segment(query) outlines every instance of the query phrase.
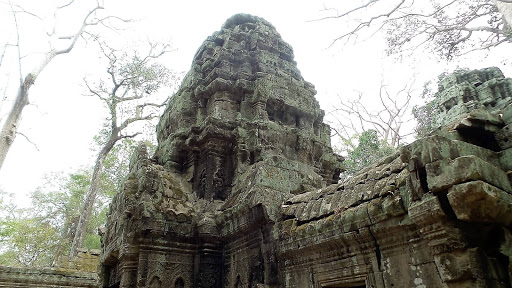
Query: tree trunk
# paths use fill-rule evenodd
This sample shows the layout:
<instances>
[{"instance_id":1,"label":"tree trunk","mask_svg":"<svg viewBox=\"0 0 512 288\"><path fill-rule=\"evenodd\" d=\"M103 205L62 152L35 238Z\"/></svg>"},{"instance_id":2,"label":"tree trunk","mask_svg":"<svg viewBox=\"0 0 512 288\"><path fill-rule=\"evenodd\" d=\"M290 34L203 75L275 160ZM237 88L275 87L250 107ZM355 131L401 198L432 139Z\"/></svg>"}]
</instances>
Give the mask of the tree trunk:
<instances>
[{"instance_id":1,"label":"tree trunk","mask_svg":"<svg viewBox=\"0 0 512 288\"><path fill-rule=\"evenodd\" d=\"M496 0L494 1L500 13L502 13L504 17L506 22L507 22L509 30L510 29L512 29L512 3L504 2L503 2L499 0Z\"/></svg>"},{"instance_id":2,"label":"tree trunk","mask_svg":"<svg viewBox=\"0 0 512 288\"><path fill-rule=\"evenodd\" d=\"M44 69L58 53L53 50L47 54L42 62L30 73L25 77L19 88L12 108L8 115L0 133L0 169L1 169L8 152L14 140L21 117L22 111L29 102L28 97L30 88L34 83L39 75Z\"/></svg>"},{"instance_id":3,"label":"tree trunk","mask_svg":"<svg viewBox=\"0 0 512 288\"><path fill-rule=\"evenodd\" d=\"M0 133L0 170L2 167L8 152L14 140L21 117L22 112L25 106L29 104L28 96L28 92L30 88L33 84L35 80L34 74L28 74L25 78L23 82L18 89L17 95L15 101L11 110L9 113Z\"/></svg>"},{"instance_id":4,"label":"tree trunk","mask_svg":"<svg viewBox=\"0 0 512 288\"><path fill-rule=\"evenodd\" d=\"M93 210L93 206L97 196L98 188L100 183L102 170L104 161L107 155L113 147L118 139L117 137L111 136L105 145L101 150L98 155L96 160L92 176L90 187L85 199L83 208L77 225L76 230L71 248L69 254L70 258L75 256L78 249L82 247L84 239L90 218Z\"/></svg>"},{"instance_id":5,"label":"tree trunk","mask_svg":"<svg viewBox=\"0 0 512 288\"><path fill-rule=\"evenodd\" d=\"M17 128L21 119L21 115L24 108L29 102L28 97L29 90L38 76L43 70L57 55L69 53L73 48L86 27L92 24L87 24L87 20L96 10L104 8L98 5L98 6L88 12L83 21L81 26L75 34L70 39L70 43L65 49L59 50L53 49L46 54L44 59L35 68L32 73L28 74L20 85L13 107L9 113L0 133L0 169L2 168L4 161L16 135ZM18 57L22 57L19 53L19 33L18 36ZM91 25L95 25L102 22L102 19L97 23ZM19 67L21 74L21 63ZM59 38L56 35L50 37L53 37ZM18 29L17 22L16 24L16 29Z\"/></svg>"}]
</instances>

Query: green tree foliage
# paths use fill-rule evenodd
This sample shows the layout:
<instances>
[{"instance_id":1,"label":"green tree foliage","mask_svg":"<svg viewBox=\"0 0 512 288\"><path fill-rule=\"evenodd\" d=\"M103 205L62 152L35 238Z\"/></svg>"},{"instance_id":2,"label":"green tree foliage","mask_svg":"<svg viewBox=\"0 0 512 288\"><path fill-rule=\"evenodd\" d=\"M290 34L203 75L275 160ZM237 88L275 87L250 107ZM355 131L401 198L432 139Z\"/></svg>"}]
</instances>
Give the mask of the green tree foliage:
<instances>
[{"instance_id":1,"label":"green tree foliage","mask_svg":"<svg viewBox=\"0 0 512 288\"><path fill-rule=\"evenodd\" d=\"M417 122L415 129L416 138L420 138L425 137L431 133L435 127L433 125L433 118L437 112L437 106L433 102L429 102L422 106L414 106L412 112Z\"/></svg>"},{"instance_id":2,"label":"green tree foliage","mask_svg":"<svg viewBox=\"0 0 512 288\"><path fill-rule=\"evenodd\" d=\"M32 213L34 209L19 209L13 202L15 196L0 192L0 265L18 266L41 266L52 261L52 252L58 244L58 234L55 228L50 224L51 220L42 217L36 213Z\"/></svg>"},{"instance_id":3,"label":"green tree foliage","mask_svg":"<svg viewBox=\"0 0 512 288\"><path fill-rule=\"evenodd\" d=\"M9 238L13 232L13 226L11 222L14 217L15 219L16 206L12 203L13 195L10 195L4 191L0 190L0 245L4 245Z\"/></svg>"},{"instance_id":4,"label":"green tree foliage","mask_svg":"<svg viewBox=\"0 0 512 288\"><path fill-rule=\"evenodd\" d=\"M396 151L386 143L380 140L376 130L371 129L365 131L359 135L357 147L352 150L349 150L345 161L344 162L346 170L344 177L352 175L362 169L374 163L381 158L391 154Z\"/></svg>"},{"instance_id":5,"label":"green tree foliage","mask_svg":"<svg viewBox=\"0 0 512 288\"><path fill-rule=\"evenodd\" d=\"M71 246L80 216L80 212L85 200L85 196L90 186L92 168L88 167L68 174L56 173L46 175L45 183L31 194L31 207L23 209L18 208L9 200L13 197L4 193L0 195L0 241L0 265L21 267L26 266L40 267L51 266L59 256L67 254ZM101 177L98 196L94 204L91 218L84 240L83 248L90 249L100 249L100 238L97 231L106 222L106 215L111 198L121 189L121 184L128 172L129 157L138 143L130 139L125 139L115 146L105 161L105 168Z\"/></svg>"},{"instance_id":6,"label":"green tree foliage","mask_svg":"<svg viewBox=\"0 0 512 288\"><path fill-rule=\"evenodd\" d=\"M10 231L9 234L2 243L4 251L0 256L0 265L19 266L46 266L53 261L54 257L53 252L59 247L59 235L57 230L47 221L41 217L31 217L29 211L19 211L16 217L5 222L5 227Z\"/></svg>"},{"instance_id":7,"label":"green tree foliage","mask_svg":"<svg viewBox=\"0 0 512 288\"><path fill-rule=\"evenodd\" d=\"M421 138L427 136L433 129L432 118L436 113L436 107L432 100L434 99L434 95L433 88L434 84L433 81L429 81L423 85L423 92L421 97L425 103L424 105L415 105L412 110L412 114L416 120L416 127L414 128L416 136L416 138ZM445 76L439 75L439 80Z\"/></svg>"}]
</instances>

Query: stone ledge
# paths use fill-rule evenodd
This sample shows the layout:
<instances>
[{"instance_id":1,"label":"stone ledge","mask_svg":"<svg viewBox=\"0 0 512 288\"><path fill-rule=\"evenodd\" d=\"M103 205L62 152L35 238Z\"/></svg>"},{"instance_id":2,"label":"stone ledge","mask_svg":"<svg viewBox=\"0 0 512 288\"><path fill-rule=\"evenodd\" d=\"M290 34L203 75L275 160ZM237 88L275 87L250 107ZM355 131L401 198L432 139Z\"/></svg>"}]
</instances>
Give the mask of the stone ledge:
<instances>
[{"instance_id":1,"label":"stone ledge","mask_svg":"<svg viewBox=\"0 0 512 288\"><path fill-rule=\"evenodd\" d=\"M512 194L512 187L505 172L490 163L472 155L468 156L463 156L453 160L449 159L445 159L431 163L426 165L427 180L429 190L433 193L437 193L445 190L456 184L477 180L482 180L502 189Z\"/></svg>"},{"instance_id":2,"label":"stone ledge","mask_svg":"<svg viewBox=\"0 0 512 288\"><path fill-rule=\"evenodd\" d=\"M453 186L448 191L448 199L453 210L457 218L462 221L484 223L499 223L508 226L512 224L512 195L500 189L482 181L475 181Z\"/></svg>"},{"instance_id":3,"label":"stone ledge","mask_svg":"<svg viewBox=\"0 0 512 288\"><path fill-rule=\"evenodd\" d=\"M0 267L0 281L1 285L6 285L10 283L18 285L16 286L5 286L8 287L75 287L95 288L98 284L98 276L96 273L88 272L65 271L55 268L26 268L4 267Z\"/></svg>"}]
</instances>

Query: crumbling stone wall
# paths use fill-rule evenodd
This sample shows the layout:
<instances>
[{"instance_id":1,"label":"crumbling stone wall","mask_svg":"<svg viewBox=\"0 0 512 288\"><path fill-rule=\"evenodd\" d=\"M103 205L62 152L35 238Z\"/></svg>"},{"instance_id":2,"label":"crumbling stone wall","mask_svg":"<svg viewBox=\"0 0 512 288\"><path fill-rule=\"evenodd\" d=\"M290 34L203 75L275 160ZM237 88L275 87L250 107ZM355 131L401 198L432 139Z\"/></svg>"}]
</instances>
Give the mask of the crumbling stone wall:
<instances>
[{"instance_id":1,"label":"crumbling stone wall","mask_svg":"<svg viewBox=\"0 0 512 288\"><path fill-rule=\"evenodd\" d=\"M450 122L454 120L461 115L477 109L484 108L489 111L498 111L508 106L512 101L510 97L512 93L512 79L504 77L501 71L495 67L470 71L459 71L451 74L445 77L440 81L438 91L433 104L436 108L433 126L438 127L446 126Z\"/></svg>"},{"instance_id":2,"label":"crumbling stone wall","mask_svg":"<svg viewBox=\"0 0 512 288\"><path fill-rule=\"evenodd\" d=\"M132 156L129 176L112 203L102 241L102 287L468 287L510 287L511 224L512 190L510 182L512 152L510 136L512 117L510 82L497 69L474 71L441 84L444 91L468 91L472 93L449 93L439 101L456 103L442 112L449 122L430 136L408 145L395 154L363 170L343 183L337 183L342 159L334 154L330 146L329 127L322 122L323 112L314 98L314 87L302 78L294 62L292 48L283 41L272 25L261 18L240 14L232 17L200 47L180 89L170 100L157 128L159 144L155 155L150 158L144 145Z\"/></svg>"},{"instance_id":3,"label":"crumbling stone wall","mask_svg":"<svg viewBox=\"0 0 512 288\"><path fill-rule=\"evenodd\" d=\"M348 181L319 190L298 195L287 201L283 207L285 220L280 223L280 258L288 262L283 266L285 287L300 287L309 281L321 287L510 287L510 226L512 218L511 157L510 129L512 120L512 80L505 78L496 67L483 70L451 75L441 85L441 91L451 91L451 98L441 97L436 101L458 103L450 108L467 105L467 93L452 93L475 87L484 87L486 97L481 97L482 92L476 93L484 101L474 104L479 108L468 113L464 108L446 109L444 117L446 126L438 129L430 136L406 146L399 152L360 172ZM489 93L488 87L501 87ZM471 78L478 81L470 85ZM493 102L497 105L485 105Z\"/></svg>"},{"instance_id":4,"label":"crumbling stone wall","mask_svg":"<svg viewBox=\"0 0 512 288\"><path fill-rule=\"evenodd\" d=\"M4 267L0 266L0 287L13 288L13 287L26 288L61 288L65 287L84 288L94 288L98 287L98 275L99 251L79 251L75 259L69 261L66 257L59 259L55 267L47 268L24 268Z\"/></svg>"}]
</instances>

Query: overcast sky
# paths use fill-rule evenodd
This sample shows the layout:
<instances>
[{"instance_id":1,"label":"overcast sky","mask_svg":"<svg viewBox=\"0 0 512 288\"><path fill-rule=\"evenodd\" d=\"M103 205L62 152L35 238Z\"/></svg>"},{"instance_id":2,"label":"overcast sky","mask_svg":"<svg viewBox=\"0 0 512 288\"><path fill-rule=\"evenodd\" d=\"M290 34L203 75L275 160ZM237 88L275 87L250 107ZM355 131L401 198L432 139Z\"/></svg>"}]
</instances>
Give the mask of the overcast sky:
<instances>
[{"instance_id":1,"label":"overcast sky","mask_svg":"<svg viewBox=\"0 0 512 288\"><path fill-rule=\"evenodd\" d=\"M382 79L391 85L399 86L412 79L412 75L416 74L418 85L445 70L453 69L458 64L463 67L478 68L494 65L499 67L510 76L510 63L503 65L499 61L475 56L452 63L439 62L425 54L398 64L392 59L384 56L384 41L378 37L352 45L337 44L329 47L333 39L340 34L340 28L348 24L341 21L308 22L325 15L322 9L334 7L343 10L342 1L292 1L288 0L232 1L139 1L105 0L106 10L122 17L139 20L129 25L128 29L111 36L113 43L122 43L127 38L131 41L149 39L171 42L176 51L164 59L167 66L176 71L188 71L193 55L207 36L220 29L225 20L236 13L247 13L263 17L274 25L284 40L293 46L296 60L304 78L315 85L318 92L317 98L322 108L329 111L338 97L354 97L359 90L369 95L375 94ZM106 114L97 99L80 96L85 91L81 85L83 76L95 74L97 58L91 47L81 42L70 54L57 57L40 76L30 93L31 105L24 110L20 130L34 142L39 150L18 135L0 172L0 188L9 193L16 193L21 199L40 185L43 174L53 171L71 172L79 167L93 164L94 154L91 150L92 137L97 133ZM34 40L39 35L44 38L41 27L51 27L47 20L40 28L37 21L24 22L20 20L21 37L29 35L33 42L27 41L24 48L30 56L24 62L24 72L30 71L31 60L41 55L41 45ZM52 10L51 1L26 0L21 2L27 9L40 5L31 12L43 14ZM0 26L13 27L4 24L10 20L6 5L0 5ZM58 21L60 29L73 29L72 21L78 17L74 16ZM12 30L7 31L1 30L0 42L13 36ZM2 83L15 76L2 73L0 77ZM6 103L1 109L4 114L10 103Z\"/></svg>"}]
</instances>

